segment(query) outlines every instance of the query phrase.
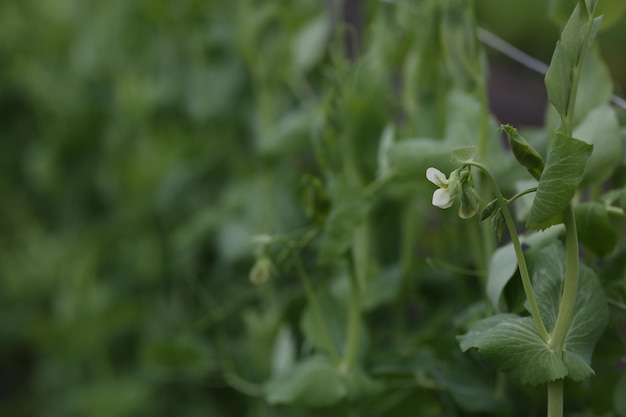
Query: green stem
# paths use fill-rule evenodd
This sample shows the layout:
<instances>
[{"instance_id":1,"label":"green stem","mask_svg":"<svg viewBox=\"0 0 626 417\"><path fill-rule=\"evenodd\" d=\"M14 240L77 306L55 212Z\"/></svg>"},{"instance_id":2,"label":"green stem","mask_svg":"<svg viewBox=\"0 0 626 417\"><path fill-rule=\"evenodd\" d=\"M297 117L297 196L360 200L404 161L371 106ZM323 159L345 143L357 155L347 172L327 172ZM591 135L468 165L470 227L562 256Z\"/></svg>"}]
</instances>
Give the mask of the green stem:
<instances>
[{"instance_id":1,"label":"green stem","mask_svg":"<svg viewBox=\"0 0 626 417\"><path fill-rule=\"evenodd\" d=\"M323 315L316 296L312 288L308 275L303 267L302 262L298 253L294 255L297 272L305 291L307 298L312 310L316 324L323 337L324 343L332 361L336 366L340 361L339 355L336 349L324 320Z\"/></svg>"},{"instance_id":2,"label":"green stem","mask_svg":"<svg viewBox=\"0 0 626 417\"><path fill-rule=\"evenodd\" d=\"M566 229L566 242L567 262L566 266L564 287L558 314L555 325L551 342L551 346L558 352L562 351L568 331L569 331L574 310L578 286L579 265L577 229L573 209L570 204L564 213L564 221Z\"/></svg>"},{"instance_id":3,"label":"green stem","mask_svg":"<svg viewBox=\"0 0 626 417\"><path fill-rule=\"evenodd\" d=\"M534 320L540 335L546 341L550 340L550 336L541 318L536 300L534 294L528 269L515 224L508 208L507 203L500 190L494 178L484 165L477 162L470 162L470 164L478 168L485 173L485 175L492 185L493 190L496 195L496 198L504 216L505 222L509 231L514 248L525 294L528 302L531 315Z\"/></svg>"},{"instance_id":4,"label":"green stem","mask_svg":"<svg viewBox=\"0 0 626 417\"><path fill-rule=\"evenodd\" d=\"M521 197L530 193L535 192L537 191L537 187L533 187L526 190L520 192L513 196L507 200L506 199L507 203L510 203L516 200Z\"/></svg>"},{"instance_id":5,"label":"green stem","mask_svg":"<svg viewBox=\"0 0 626 417\"><path fill-rule=\"evenodd\" d=\"M347 335L345 354L342 364L342 370L348 371L353 370L357 362L359 350L361 319L360 287L353 254L354 253L350 252L346 255L349 267L350 291L350 298Z\"/></svg>"},{"instance_id":6,"label":"green stem","mask_svg":"<svg viewBox=\"0 0 626 417\"><path fill-rule=\"evenodd\" d=\"M548 383L548 404L547 417L563 417L563 380L559 379Z\"/></svg>"}]
</instances>

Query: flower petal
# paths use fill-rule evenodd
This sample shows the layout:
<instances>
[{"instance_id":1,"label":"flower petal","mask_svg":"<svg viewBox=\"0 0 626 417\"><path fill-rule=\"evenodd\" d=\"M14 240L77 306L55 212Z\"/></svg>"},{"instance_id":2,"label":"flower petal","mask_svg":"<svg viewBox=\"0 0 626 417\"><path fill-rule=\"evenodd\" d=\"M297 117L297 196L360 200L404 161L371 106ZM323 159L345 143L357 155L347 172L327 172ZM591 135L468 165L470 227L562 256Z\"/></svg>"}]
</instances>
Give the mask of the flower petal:
<instances>
[{"instance_id":1,"label":"flower petal","mask_svg":"<svg viewBox=\"0 0 626 417\"><path fill-rule=\"evenodd\" d=\"M448 208L452 206L454 202L454 196L446 189L441 188L436 190L433 194L432 203L435 206L443 209Z\"/></svg>"},{"instance_id":2,"label":"flower petal","mask_svg":"<svg viewBox=\"0 0 626 417\"><path fill-rule=\"evenodd\" d=\"M439 187L443 187L444 188L448 185L448 181L446 177L442 172L437 169L433 167L429 167L426 172L426 176L429 181Z\"/></svg>"}]
</instances>

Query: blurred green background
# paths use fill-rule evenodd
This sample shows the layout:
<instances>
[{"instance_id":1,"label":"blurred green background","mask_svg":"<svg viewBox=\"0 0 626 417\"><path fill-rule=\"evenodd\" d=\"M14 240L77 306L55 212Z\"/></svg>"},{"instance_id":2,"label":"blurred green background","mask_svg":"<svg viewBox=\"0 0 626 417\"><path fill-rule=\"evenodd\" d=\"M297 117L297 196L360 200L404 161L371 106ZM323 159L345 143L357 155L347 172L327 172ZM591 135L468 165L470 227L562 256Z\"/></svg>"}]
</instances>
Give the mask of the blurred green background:
<instances>
[{"instance_id":1,"label":"blurred green background","mask_svg":"<svg viewBox=\"0 0 626 417\"><path fill-rule=\"evenodd\" d=\"M0 3L0 351L0 416L224 416L267 415L263 408L247 399L256 389L230 371L244 369L248 380L261 381L267 376L267 358L272 347L277 310L257 310L259 290L247 278L255 256L250 237L258 233L291 231L306 224L300 193L300 176L316 170L310 144L331 81L332 54L345 53L343 35L353 29L360 33L357 54L376 44L375 18L390 6L377 1L348 2L309 0L288 1L146 0L5 0ZM559 32L541 0L496 2L476 1L479 24L547 63ZM600 35L599 42L620 91L626 86L626 19L616 12L616 23ZM355 87L353 99L376 140L391 113L385 106L392 98L374 87L361 91ZM394 48L377 57L393 67ZM297 283L285 284L285 295L294 294ZM355 30L342 23L350 19L357 23Z\"/></svg>"}]
</instances>

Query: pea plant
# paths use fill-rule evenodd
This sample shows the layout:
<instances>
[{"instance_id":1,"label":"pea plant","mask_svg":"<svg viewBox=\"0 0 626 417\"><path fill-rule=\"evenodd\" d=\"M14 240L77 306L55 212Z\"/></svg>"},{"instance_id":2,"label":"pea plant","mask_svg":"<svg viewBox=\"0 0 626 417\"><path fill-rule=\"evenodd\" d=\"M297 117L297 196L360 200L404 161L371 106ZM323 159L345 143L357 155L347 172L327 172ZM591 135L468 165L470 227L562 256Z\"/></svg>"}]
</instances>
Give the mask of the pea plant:
<instances>
[{"instance_id":1,"label":"pea plant","mask_svg":"<svg viewBox=\"0 0 626 417\"><path fill-rule=\"evenodd\" d=\"M477 148L473 146L456 149L451 154L452 161L460 166L447 176L433 166L426 171L427 179L439 187L433 194L432 204L445 210L460 200L459 217L467 219L479 214L480 222L491 220L492 227L500 238L507 229L512 242L502 251L496 251L490 266L487 291L497 313L472 323L458 340L463 351L474 349L498 369L516 376L525 384L547 385L547 413L549 417L564 416L564 379L581 382L595 375L591 365L592 353L609 320L609 309L603 287L593 266L594 255L601 256L614 248L618 233L609 219L610 215L624 216L625 190L602 187L614 166L610 153L620 152L621 146L614 133L619 130L614 110L604 103L591 110L585 92L592 67L592 44L602 18L596 15L597 1L579 1L560 36L545 78L548 97L559 118L558 126L549 133L545 140L546 159L512 126L503 124L502 129L508 138L511 152L536 183L509 198L504 197L490 169L477 158ZM514 274L506 263L514 253L525 299L523 312L513 313L500 302L503 289ZM535 195L525 216L527 232L521 235L509 208L516 201L530 194ZM482 205L475 177L496 196L492 201ZM586 254L587 264L581 261L581 254Z\"/></svg>"},{"instance_id":2,"label":"pea plant","mask_svg":"<svg viewBox=\"0 0 626 417\"><path fill-rule=\"evenodd\" d=\"M325 93L315 117L312 146L316 167L300 177L300 194L307 220L302 227L285 233L260 233L253 238L257 258L248 278L260 289L258 312L273 342L264 382L254 385L234 371L228 375L231 386L261 399L259 408L301 415L394 415L417 409L421 415L544 415L560 417L569 411L592 415L614 408L624 415L620 399L625 383L613 362L624 342L616 332L622 312L624 250L619 239L626 200L623 177L623 134L617 110L609 105L613 88L594 41L602 21L596 0L584 0L571 9L544 78L550 104L545 129L525 132L507 124L498 127L488 105L484 49L478 40L472 2L391 2L381 6L367 36L372 40L362 59L353 62L343 54L343 39L359 44L350 31L336 30L346 37L330 44ZM592 367L594 349L605 353L598 376ZM422 204L426 200L443 210L458 205L458 217ZM407 36L406 44L394 50L392 46L398 36ZM401 88L389 89L389 79L398 80ZM597 402L590 407L583 402L595 397Z\"/></svg>"}]
</instances>

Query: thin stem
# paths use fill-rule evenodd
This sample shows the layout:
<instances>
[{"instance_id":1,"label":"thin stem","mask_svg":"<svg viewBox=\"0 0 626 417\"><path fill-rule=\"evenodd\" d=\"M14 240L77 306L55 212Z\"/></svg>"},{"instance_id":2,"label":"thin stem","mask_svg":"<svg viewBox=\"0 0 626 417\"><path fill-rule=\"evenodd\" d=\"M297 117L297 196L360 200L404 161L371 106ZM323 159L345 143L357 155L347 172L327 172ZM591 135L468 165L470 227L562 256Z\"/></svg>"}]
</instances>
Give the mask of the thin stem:
<instances>
[{"instance_id":1,"label":"thin stem","mask_svg":"<svg viewBox=\"0 0 626 417\"><path fill-rule=\"evenodd\" d=\"M316 324L323 337L324 343L332 361L337 365L340 361L339 355L330 336L330 334L324 320L323 315L316 296L313 290L308 276L304 268L299 254L295 253L294 255L297 272L305 291L307 298L312 310Z\"/></svg>"},{"instance_id":2,"label":"thin stem","mask_svg":"<svg viewBox=\"0 0 626 417\"><path fill-rule=\"evenodd\" d=\"M559 379L548 383L548 404L547 417L563 417L563 379Z\"/></svg>"},{"instance_id":3,"label":"thin stem","mask_svg":"<svg viewBox=\"0 0 626 417\"><path fill-rule=\"evenodd\" d=\"M347 337L344 359L341 366L343 370L348 371L352 370L356 366L359 350L361 320L360 289L359 280L357 274L353 253L349 252L346 256L348 261L349 268L350 290L350 298Z\"/></svg>"},{"instance_id":4,"label":"thin stem","mask_svg":"<svg viewBox=\"0 0 626 417\"><path fill-rule=\"evenodd\" d=\"M574 309L578 286L579 265L577 229L572 206L570 204L564 213L564 221L566 229L566 242L567 262L566 266L564 287L558 314L551 342L551 346L558 352L562 351L568 331L570 327Z\"/></svg>"},{"instance_id":5,"label":"thin stem","mask_svg":"<svg viewBox=\"0 0 626 417\"><path fill-rule=\"evenodd\" d=\"M535 296L533 290L528 268L526 264L525 258L516 228L505 199L502 194L494 178L484 165L477 162L471 162L469 163L483 171L492 185L493 190L496 194L496 198L504 216L505 222L509 231L514 248L525 294L528 302L531 315L535 322L540 335L546 342L551 338L541 318Z\"/></svg>"},{"instance_id":6,"label":"thin stem","mask_svg":"<svg viewBox=\"0 0 626 417\"><path fill-rule=\"evenodd\" d=\"M521 197L530 193L535 192L537 191L537 187L533 187L526 190L520 192L513 196L507 200L506 199L507 203L510 203L516 200Z\"/></svg>"}]
</instances>

